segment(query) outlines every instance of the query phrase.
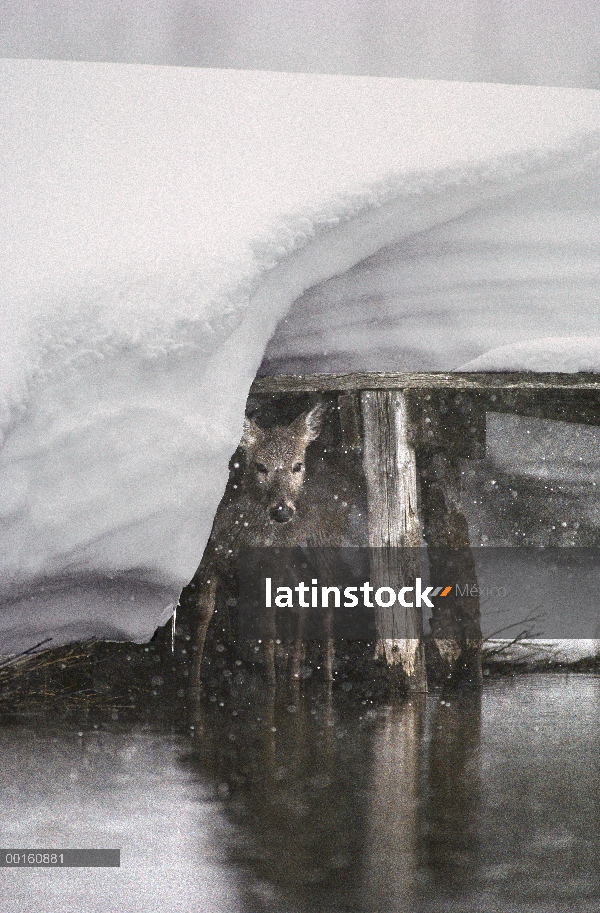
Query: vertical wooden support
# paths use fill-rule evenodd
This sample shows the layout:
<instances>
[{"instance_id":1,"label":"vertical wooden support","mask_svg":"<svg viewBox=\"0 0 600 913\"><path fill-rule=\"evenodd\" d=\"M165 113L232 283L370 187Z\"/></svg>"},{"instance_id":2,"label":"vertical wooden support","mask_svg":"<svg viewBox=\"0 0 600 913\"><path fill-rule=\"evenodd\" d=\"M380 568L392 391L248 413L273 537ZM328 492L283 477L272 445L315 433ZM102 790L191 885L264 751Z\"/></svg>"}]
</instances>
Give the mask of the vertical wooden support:
<instances>
[{"instance_id":1,"label":"vertical wooden support","mask_svg":"<svg viewBox=\"0 0 600 913\"><path fill-rule=\"evenodd\" d=\"M430 571L430 582L434 585L453 584L452 593L443 600L437 600L431 620L433 663L435 676L443 681L456 676L477 684L482 682L482 637L480 623L480 603L476 588L477 580L475 563L470 546L467 520L461 504L460 465L456 455L442 451L421 451L420 456L421 487L424 534L427 543ZM453 585L470 583L469 595L458 596ZM475 583L475 594L470 594Z\"/></svg>"},{"instance_id":2,"label":"vertical wooden support","mask_svg":"<svg viewBox=\"0 0 600 913\"><path fill-rule=\"evenodd\" d=\"M371 583L375 590L384 585L398 591L403 585L414 586L414 578L420 575L419 547L421 543L417 504L417 479L415 453L411 443L406 399L403 391L366 391L361 394L364 438L363 463L367 483L369 538L371 553ZM377 655L385 660L393 673L402 673L409 691L427 691L421 608L402 608L397 600L390 608L375 607L377 635Z\"/></svg>"}]
</instances>

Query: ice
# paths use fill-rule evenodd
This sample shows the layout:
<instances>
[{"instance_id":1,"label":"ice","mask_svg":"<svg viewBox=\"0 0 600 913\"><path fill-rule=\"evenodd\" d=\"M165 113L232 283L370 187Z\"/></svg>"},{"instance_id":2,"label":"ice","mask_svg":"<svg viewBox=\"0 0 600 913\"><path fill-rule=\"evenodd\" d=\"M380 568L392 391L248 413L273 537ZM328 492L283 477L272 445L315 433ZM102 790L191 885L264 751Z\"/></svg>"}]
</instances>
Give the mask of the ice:
<instances>
[{"instance_id":1,"label":"ice","mask_svg":"<svg viewBox=\"0 0 600 913\"><path fill-rule=\"evenodd\" d=\"M375 370L459 367L501 346L542 338L598 336L600 95L593 92L525 87L203 70L11 59L0 64L3 147L0 192L4 234L0 248L2 351L0 377L0 652L14 652L51 635L54 644L84 636L145 640L169 615L200 560L241 431L246 394L261 363L266 371L368 367Z\"/></svg>"}]
</instances>

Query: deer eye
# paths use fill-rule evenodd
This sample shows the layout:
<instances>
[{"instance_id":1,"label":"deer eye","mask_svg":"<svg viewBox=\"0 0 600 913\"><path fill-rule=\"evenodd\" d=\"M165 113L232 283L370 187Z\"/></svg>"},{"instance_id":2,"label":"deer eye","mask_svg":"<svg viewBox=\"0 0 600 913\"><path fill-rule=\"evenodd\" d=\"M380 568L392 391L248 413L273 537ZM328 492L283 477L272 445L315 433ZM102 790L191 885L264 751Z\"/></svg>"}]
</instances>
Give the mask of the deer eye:
<instances>
[{"instance_id":1,"label":"deer eye","mask_svg":"<svg viewBox=\"0 0 600 913\"><path fill-rule=\"evenodd\" d=\"M293 465L293 472L296 473L301 472L303 468L303 464L300 462L298 462Z\"/></svg>"},{"instance_id":2,"label":"deer eye","mask_svg":"<svg viewBox=\"0 0 600 913\"><path fill-rule=\"evenodd\" d=\"M255 464L255 468L259 473L263 474L267 474L268 471L265 465L261 463L257 462Z\"/></svg>"}]
</instances>

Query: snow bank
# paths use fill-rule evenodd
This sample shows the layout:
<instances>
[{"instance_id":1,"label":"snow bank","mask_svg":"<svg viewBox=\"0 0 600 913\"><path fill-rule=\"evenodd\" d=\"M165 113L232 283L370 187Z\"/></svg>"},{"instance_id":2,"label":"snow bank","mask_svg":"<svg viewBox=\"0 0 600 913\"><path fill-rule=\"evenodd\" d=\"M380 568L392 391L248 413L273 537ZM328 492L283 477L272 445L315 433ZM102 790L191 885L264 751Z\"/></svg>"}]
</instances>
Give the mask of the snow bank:
<instances>
[{"instance_id":1,"label":"snow bank","mask_svg":"<svg viewBox=\"0 0 600 913\"><path fill-rule=\"evenodd\" d=\"M551 337L503 346L488 352L462 366L458 370L467 372L506 371L560 372L567 373L589 372L593 373L599 370L600 362L600 337L583 337Z\"/></svg>"},{"instance_id":2,"label":"snow bank","mask_svg":"<svg viewBox=\"0 0 600 913\"><path fill-rule=\"evenodd\" d=\"M3 145L0 190L4 231L0 252L2 351L0 370L0 652L18 650L48 635L57 643L84 635L145 640L167 616L200 559L226 481L228 458L239 440L247 392L274 332L266 369L317 360L328 371L347 363L409 370L424 361L454 368L515 337L598 335L599 94L541 88L14 60L0 64ZM385 260L392 249L404 259L390 296L367 294L347 304L338 297L319 309L310 289L340 282L366 258ZM290 324L279 323L295 301Z\"/></svg>"},{"instance_id":3,"label":"snow bank","mask_svg":"<svg viewBox=\"0 0 600 913\"><path fill-rule=\"evenodd\" d=\"M589 138L589 156L574 152L568 168L549 168L534 178L506 179L501 193L489 195L484 181L461 209L401 238L341 275L336 275L310 289L295 302L267 347L261 374L316 372L498 370L595 371L600 363L599 335L600 329L600 186L597 155L592 152L598 138Z\"/></svg>"}]
</instances>

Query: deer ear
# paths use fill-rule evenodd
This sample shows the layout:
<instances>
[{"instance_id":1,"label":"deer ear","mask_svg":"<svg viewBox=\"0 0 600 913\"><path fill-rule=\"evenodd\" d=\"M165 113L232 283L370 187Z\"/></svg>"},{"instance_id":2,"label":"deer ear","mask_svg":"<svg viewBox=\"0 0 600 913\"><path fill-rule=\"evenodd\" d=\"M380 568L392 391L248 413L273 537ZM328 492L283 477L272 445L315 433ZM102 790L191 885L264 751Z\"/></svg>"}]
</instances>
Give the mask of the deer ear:
<instances>
[{"instance_id":1,"label":"deer ear","mask_svg":"<svg viewBox=\"0 0 600 913\"><path fill-rule=\"evenodd\" d=\"M246 453L256 445L260 431L259 426L251 419L245 416L244 421L243 434L239 445Z\"/></svg>"},{"instance_id":2,"label":"deer ear","mask_svg":"<svg viewBox=\"0 0 600 913\"><path fill-rule=\"evenodd\" d=\"M299 417L296 421L304 427L305 431L305 436L308 443L315 440L320 435L322 428L324 418L327 410L327 406L324 402L320 402L310 410Z\"/></svg>"}]
</instances>

